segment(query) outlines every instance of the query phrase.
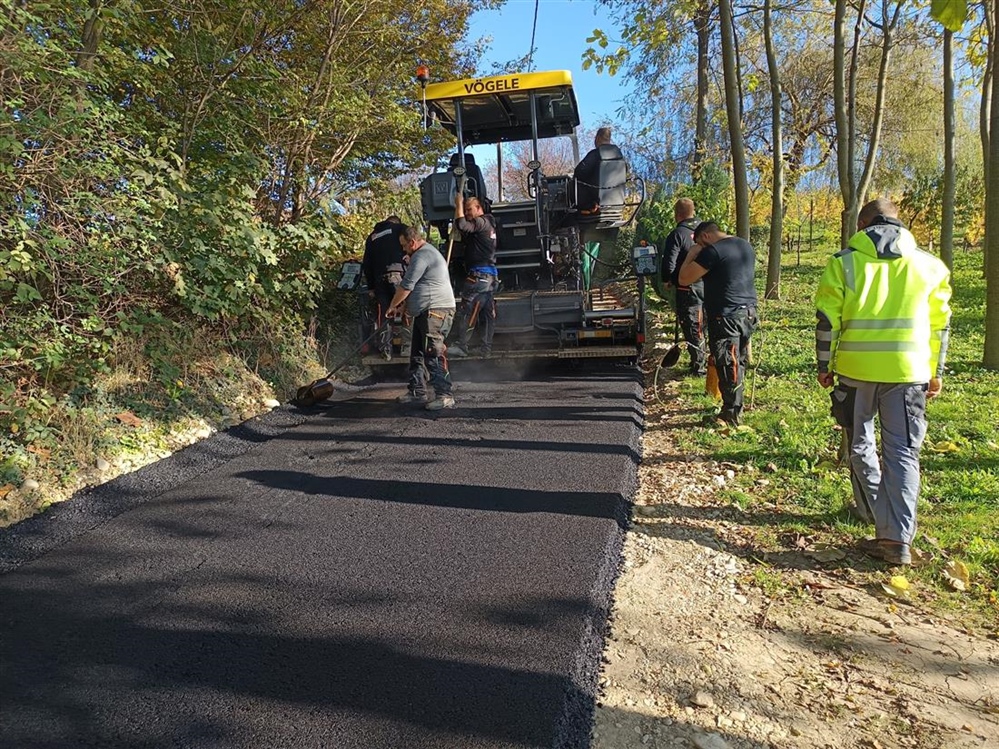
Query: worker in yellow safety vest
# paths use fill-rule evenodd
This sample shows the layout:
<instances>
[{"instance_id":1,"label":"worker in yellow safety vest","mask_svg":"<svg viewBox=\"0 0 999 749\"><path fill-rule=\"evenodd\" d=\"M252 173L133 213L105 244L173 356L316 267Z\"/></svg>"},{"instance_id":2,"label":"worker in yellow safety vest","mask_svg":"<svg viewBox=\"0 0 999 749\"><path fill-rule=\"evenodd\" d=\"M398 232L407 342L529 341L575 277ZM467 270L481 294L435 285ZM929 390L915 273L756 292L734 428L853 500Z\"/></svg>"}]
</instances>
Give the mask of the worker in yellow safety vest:
<instances>
[{"instance_id":1,"label":"worker in yellow safety vest","mask_svg":"<svg viewBox=\"0 0 999 749\"><path fill-rule=\"evenodd\" d=\"M863 206L858 217L858 232L851 237L847 247L828 260L815 297L817 310L816 343L819 384L831 388L832 413L845 432L849 447L850 469L855 504L851 511L875 525L876 537L861 542L861 551L894 564L911 565L920 479L919 452L926 432L925 401L941 393L951 316L949 270L941 260L917 248L916 240L898 218L898 208L888 199L877 199ZM874 415L880 414L881 458L879 462L874 430Z\"/></svg>"}]
</instances>

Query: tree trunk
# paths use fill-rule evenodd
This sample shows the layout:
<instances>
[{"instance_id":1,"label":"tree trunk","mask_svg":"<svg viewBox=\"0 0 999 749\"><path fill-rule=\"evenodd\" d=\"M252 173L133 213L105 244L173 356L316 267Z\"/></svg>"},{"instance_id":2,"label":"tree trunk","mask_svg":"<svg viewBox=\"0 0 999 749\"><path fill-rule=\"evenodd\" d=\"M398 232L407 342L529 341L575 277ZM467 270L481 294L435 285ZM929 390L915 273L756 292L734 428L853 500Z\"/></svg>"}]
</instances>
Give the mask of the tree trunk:
<instances>
[{"instance_id":1,"label":"tree trunk","mask_svg":"<svg viewBox=\"0 0 999 749\"><path fill-rule=\"evenodd\" d=\"M731 0L719 0L721 41L727 114L735 194L737 235L742 237L748 241L750 237L750 220L748 179L741 119L740 118L740 94L738 86L739 77L736 68L734 26Z\"/></svg>"},{"instance_id":2,"label":"tree trunk","mask_svg":"<svg viewBox=\"0 0 999 749\"><path fill-rule=\"evenodd\" d=\"M101 16L103 8L103 0L90 0L90 11L82 29L81 48L76 55L76 65L80 70L88 72L93 69L93 63L100 41L103 23Z\"/></svg>"},{"instance_id":3,"label":"tree trunk","mask_svg":"<svg viewBox=\"0 0 999 749\"><path fill-rule=\"evenodd\" d=\"M953 64L953 32L945 28L943 41L944 83L944 165L940 245L940 256L949 268L953 267L954 203L956 191L955 136L956 127L955 112L955 88Z\"/></svg>"},{"instance_id":4,"label":"tree trunk","mask_svg":"<svg viewBox=\"0 0 999 749\"><path fill-rule=\"evenodd\" d=\"M103 24L102 12L103 8L103 0L90 0L90 11L84 23L81 36L81 47L75 55L75 62L78 69L87 75L92 71L101 39ZM82 114L85 108L87 76L85 75L79 79L77 86L76 106L78 114Z\"/></svg>"},{"instance_id":5,"label":"tree trunk","mask_svg":"<svg viewBox=\"0 0 999 749\"><path fill-rule=\"evenodd\" d=\"M707 104L709 86L710 16L711 6L709 0L701 0L694 20L697 39L697 89L696 98L694 156L691 171L692 182L696 185L700 180L706 158L707 148L708 117Z\"/></svg>"},{"instance_id":6,"label":"tree trunk","mask_svg":"<svg viewBox=\"0 0 999 749\"><path fill-rule=\"evenodd\" d=\"M845 46L847 0L836 0L834 18L834 111L836 128L837 176L844 208L841 217L841 247L846 247L856 225L856 214L851 224L849 210L854 203L853 164L853 141L850 129L851 118L848 108L848 97L846 67L846 44Z\"/></svg>"},{"instance_id":7,"label":"tree trunk","mask_svg":"<svg viewBox=\"0 0 999 749\"><path fill-rule=\"evenodd\" d=\"M995 46L994 35L995 27L992 14L994 0L984 0L983 5L987 31L986 48L986 63L982 83L980 109L979 126L983 157L983 177L985 185L989 185L989 174L990 132L992 83L995 53ZM982 269L983 277L987 274L988 243L988 227L986 223L982 241L983 248Z\"/></svg>"},{"instance_id":8,"label":"tree trunk","mask_svg":"<svg viewBox=\"0 0 999 749\"><path fill-rule=\"evenodd\" d=\"M784 167L782 138L782 98L779 68L774 47L771 11L772 7L772 0L765 0L764 9L764 35L770 83L772 119L773 175L770 236L769 240L768 265L765 292L765 299L777 299L780 295L781 257L783 226Z\"/></svg>"},{"instance_id":9,"label":"tree trunk","mask_svg":"<svg viewBox=\"0 0 999 749\"><path fill-rule=\"evenodd\" d=\"M859 182L856 186L855 205L858 210L865 201L872 179L880 145L887 83L887 74L894 42L893 32L897 26L905 0L896 0L894 11L889 18L888 8L889 0L882 0L882 34L881 55L878 74L874 114L863 171ZM851 104L856 108L856 98Z\"/></svg>"},{"instance_id":10,"label":"tree trunk","mask_svg":"<svg viewBox=\"0 0 999 749\"><path fill-rule=\"evenodd\" d=\"M985 336L983 359L983 366L993 370L999 370L999 248L997 244L999 240L999 137L989 137L988 180L986 187L986 291ZM999 78L993 74L992 81L990 123L990 133L999 131ZM999 2L995 2L993 8L994 28L999 28Z\"/></svg>"}]
</instances>

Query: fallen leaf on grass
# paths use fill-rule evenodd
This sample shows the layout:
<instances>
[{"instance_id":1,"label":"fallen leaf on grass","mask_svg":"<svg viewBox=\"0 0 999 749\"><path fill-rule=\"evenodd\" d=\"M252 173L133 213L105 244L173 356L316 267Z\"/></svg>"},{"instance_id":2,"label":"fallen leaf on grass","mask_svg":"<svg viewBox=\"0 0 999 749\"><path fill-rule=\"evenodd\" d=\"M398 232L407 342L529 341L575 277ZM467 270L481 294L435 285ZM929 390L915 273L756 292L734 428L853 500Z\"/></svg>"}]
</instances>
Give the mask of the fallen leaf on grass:
<instances>
[{"instance_id":1,"label":"fallen leaf on grass","mask_svg":"<svg viewBox=\"0 0 999 749\"><path fill-rule=\"evenodd\" d=\"M939 441L941 442L931 443L929 447L931 452L940 453L956 453L960 451L959 445L952 441Z\"/></svg>"},{"instance_id":2,"label":"fallen leaf on grass","mask_svg":"<svg viewBox=\"0 0 999 749\"><path fill-rule=\"evenodd\" d=\"M893 598L900 598L907 599L909 596L909 582L904 575L892 576L888 584L882 583L881 586L886 595Z\"/></svg>"},{"instance_id":3,"label":"fallen leaf on grass","mask_svg":"<svg viewBox=\"0 0 999 749\"><path fill-rule=\"evenodd\" d=\"M958 560L950 560L942 570L943 577L949 586L955 590L960 591L966 591L970 581L970 574L966 565L962 562Z\"/></svg>"},{"instance_id":4,"label":"fallen leaf on grass","mask_svg":"<svg viewBox=\"0 0 999 749\"><path fill-rule=\"evenodd\" d=\"M804 551L805 555L817 561L827 563L841 560L846 558L846 553L842 549L831 546L827 544L818 544L814 548Z\"/></svg>"},{"instance_id":5,"label":"fallen leaf on grass","mask_svg":"<svg viewBox=\"0 0 999 749\"><path fill-rule=\"evenodd\" d=\"M3 499L8 494L16 488L10 484L6 484L0 487L0 499Z\"/></svg>"},{"instance_id":6,"label":"fallen leaf on grass","mask_svg":"<svg viewBox=\"0 0 999 749\"><path fill-rule=\"evenodd\" d=\"M142 425L142 420L129 411L125 411L115 415L116 419L123 424L134 427L138 427Z\"/></svg>"},{"instance_id":7,"label":"fallen leaf on grass","mask_svg":"<svg viewBox=\"0 0 999 749\"><path fill-rule=\"evenodd\" d=\"M941 548L939 540L934 537L928 535L924 533L922 537L928 544L939 550Z\"/></svg>"},{"instance_id":8,"label":"fallen leaf on grass","mask_svg":"<svg viewBox=\"0 0 999 749\"><path fill-rule=\"evenodd\" d=\"M27 448L27 451L36 455L44 461L48 460L50 456L50 449L40 447L35 445L32 445Z\"/></svg>"}]
</instances>

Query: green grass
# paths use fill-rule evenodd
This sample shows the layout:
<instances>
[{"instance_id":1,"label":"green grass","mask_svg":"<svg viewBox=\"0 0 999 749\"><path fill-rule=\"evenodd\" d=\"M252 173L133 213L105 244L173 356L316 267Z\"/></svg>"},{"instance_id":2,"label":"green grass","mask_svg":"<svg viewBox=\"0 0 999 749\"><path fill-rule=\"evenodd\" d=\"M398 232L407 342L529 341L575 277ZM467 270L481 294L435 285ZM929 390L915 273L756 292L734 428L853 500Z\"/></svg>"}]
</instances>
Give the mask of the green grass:
<instances>
[{"instance_id":1,"label":"green grass","mask_svg":"<svg viewBox=\"0 0 999 749\"><path fill-rule=\"evenodd\" d=\"M780 525L777 534L761 529L756 540L763 551L776 551L774 541L795 532L821 536L826 541L845 544L872 531L850 518L844 509L851 494L847 470L837 459L840 436L829 414L829 395L815 382L813 296L827 252L802 252L802 266L783 268L782 299L762 302L762 326L753 339L755 366L747 376L745 424L751 429L726 433L704 428L677 430L681 448L721 460L753 465L757 471L740 473L739 485L728 487L739 494L726 498L750 509L770 505L767 515ZM959 253L955 261L951 346L943 394L928 405L928 432L922 456L923 486L919 510L920 533L915 545L934 554L934 563L908 573L927 599L943 606L970 610L985 617L987 626L993 626L999 611L999 375L981 367L984 336L985 291L979 252ZM945 587L940 572L948 556L967 563L972 575L972 590L962 595ZM709 411L717 405L703 394L703 382L687 379L680 384L680 397ZM883 574L876 565L870 565L871 575Z\"/></svg>"}]
</instances>

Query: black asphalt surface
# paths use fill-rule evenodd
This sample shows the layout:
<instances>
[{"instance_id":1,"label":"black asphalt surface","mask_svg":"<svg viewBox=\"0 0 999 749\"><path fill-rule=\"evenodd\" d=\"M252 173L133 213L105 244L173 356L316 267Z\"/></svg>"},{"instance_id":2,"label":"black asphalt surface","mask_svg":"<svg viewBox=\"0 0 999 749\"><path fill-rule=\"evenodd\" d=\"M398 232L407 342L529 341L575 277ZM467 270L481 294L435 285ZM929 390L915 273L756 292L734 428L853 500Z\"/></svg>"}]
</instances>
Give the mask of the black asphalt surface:
<instances>
[{"instance_id":1,"label":"black asphalt surface","mask_svg":"<svg viewBox=\"0 0 999 749\"><path fill-rule=\"evenodd\" d=\"M507 383L466 382L456 369L458 409L433 414L394 403L401 385L384 384L340 394L341 400L307 412L283 408L90 492L0 534L0 747L205 747L458 748L587 747L603 634L629 501L634 493L642 417L641 390L633 370L605 365L581 372L552 367Z\"/></svg>"}]
</instances>

